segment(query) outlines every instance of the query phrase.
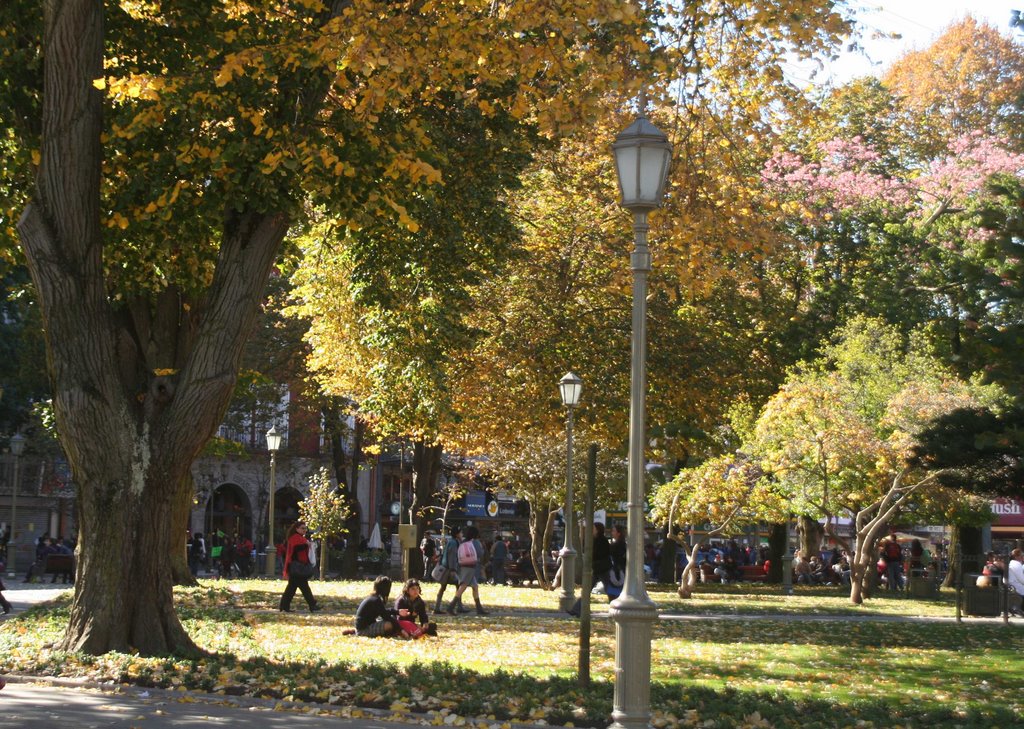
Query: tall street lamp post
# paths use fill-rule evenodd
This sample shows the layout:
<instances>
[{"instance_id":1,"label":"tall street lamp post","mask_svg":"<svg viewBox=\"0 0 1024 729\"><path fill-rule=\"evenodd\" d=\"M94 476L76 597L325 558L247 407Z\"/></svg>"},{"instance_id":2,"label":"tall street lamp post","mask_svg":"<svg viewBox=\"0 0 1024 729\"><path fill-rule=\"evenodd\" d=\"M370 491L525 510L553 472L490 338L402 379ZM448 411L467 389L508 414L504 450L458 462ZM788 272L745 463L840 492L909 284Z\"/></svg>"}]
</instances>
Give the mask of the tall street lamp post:
<instances>
[{"instance_id":1,"label":"tall street lamp post","mask_svg":"<svg viewBox=\"0 0 1024 729\"><path fill-rule=\"evenodd\" d=\"M268 541L265 558L265 573L268 578L273 578L276 573L276 549L274 534L275 519L274 515L276 490L276 454L280 447L282 437L273 425L266 435L267 445L270 456L270 482L268 498L268 520L267 529Z\"/></svg>"},{"instance_id":2,"label":"tall street lamp post","mask_svg":"<svg viewBox=\"0 0 1024 729\"><path fill-rule=\"evenodd\" d=\"M651 267L651 256L647 241L649 213L661 204L673 147L666 136L645 118L641 108L641 117L618 135L613 145L622 205L634 214L634 248L630 258L633 275L631 383L629 437L627 525L627 560L625 582L622 593L609 607L616 626L615 684L612 716L614 729L649 726L650 710L651 634L653 621L657 619L657 608L646 592L642 560L644 552L644 458L646 371L646 311L647 277Z\"/></svg>"},{"instance_id":3,"label":"tall street lamp post","mask_svg":"<svg viewBox=\"0 0 1024 729\"><path fill-rule=\"evenodd\" d=\"M582 387L582 380L570 371L560 380L559 385L563 404L567 409L567 457L566 500L564 508L564 523L565 535L563 547L560 552L562 577L559 599L560 609L565 611L571 610L575 603L576 550L574 548L574 505L573 482L573 416L575 407L579 404Z\"/></svg>"},{"instance_id":4,"label":"tall street lamp post","mask_svg":"<svg viewBox=\"0 0 1024 729\"><path fill-rule=\"evenodd\" d=\"M9 443L10 451L14 457L12 499L12 510L11 523L8 544L8 557L7 561L8 577L16 577L16 569L17 539L18 535L17 526L17 497L19 482L19 465L20 457L24 451L26 438L21 433L17 433L11 437Z\"/></svg>"}]
</instances>

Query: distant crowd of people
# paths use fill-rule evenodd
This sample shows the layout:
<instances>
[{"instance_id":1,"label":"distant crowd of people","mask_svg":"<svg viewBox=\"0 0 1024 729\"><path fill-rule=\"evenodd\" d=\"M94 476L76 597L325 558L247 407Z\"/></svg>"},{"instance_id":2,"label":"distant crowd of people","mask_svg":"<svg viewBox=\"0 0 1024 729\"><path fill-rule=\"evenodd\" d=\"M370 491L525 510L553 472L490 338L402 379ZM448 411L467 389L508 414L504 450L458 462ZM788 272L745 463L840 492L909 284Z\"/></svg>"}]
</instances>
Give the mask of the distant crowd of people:
<instances>
[{"instance_id":1,"label":"distant crowd of people","mask_svg":"<svg viewBox=\"0 0 1024 729\"><path fill-rule=\"evenodd\" d=\"M247 578L252 576L255 560L255 551L253 541L246 536L237 534L230 536L219 530L206 537L202 532L189 533L187 539L187 556L190 572L195 577L202 571L224 578L236 577Z\"/></svg>"}]
</instances>

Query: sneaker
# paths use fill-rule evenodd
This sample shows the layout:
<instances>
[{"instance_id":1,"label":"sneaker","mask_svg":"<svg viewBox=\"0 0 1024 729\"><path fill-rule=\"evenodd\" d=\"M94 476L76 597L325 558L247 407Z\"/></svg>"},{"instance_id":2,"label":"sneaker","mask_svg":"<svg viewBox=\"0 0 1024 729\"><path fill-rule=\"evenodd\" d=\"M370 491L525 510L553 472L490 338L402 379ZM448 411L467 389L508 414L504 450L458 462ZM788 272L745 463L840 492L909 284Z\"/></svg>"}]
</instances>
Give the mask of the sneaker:
<instances>
[{"instance_id":1,"label":"sneaker","mask_svg":"<svg viewBox=\"0 0 1024 729\"><path fill-rule=\"evenodd\" d=\"M311 613L312 612L320 611L323 609L319 604L315 604L309 607Z\"/></svg>"}]
</instances>

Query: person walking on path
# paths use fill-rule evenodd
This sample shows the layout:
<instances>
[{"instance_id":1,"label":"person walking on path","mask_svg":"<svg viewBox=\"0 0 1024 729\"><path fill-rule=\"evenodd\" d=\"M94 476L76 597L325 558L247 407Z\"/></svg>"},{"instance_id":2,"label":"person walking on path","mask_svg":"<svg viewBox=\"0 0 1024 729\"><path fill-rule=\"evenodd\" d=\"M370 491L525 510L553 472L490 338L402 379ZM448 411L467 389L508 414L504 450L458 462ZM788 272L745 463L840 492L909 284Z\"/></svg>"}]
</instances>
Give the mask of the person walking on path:
<instances>
[{"instance_id":1,"label":"person walking on path","mask_svg":"<svg viewBox=\"0 0 1024 729\"><path fill-rule=\"evenodd\" d=\"M479 534L478 529L474 526L468 526L465 532L465 540L459 545L457 554L458 562L458 573L459 585L454 598L448 607L447 611L450 615L454 615L457 609L461 607L461 598L467 587L471 588L478 616L490 614L482 606L479 594L479 586L477 578L477 567L484 554L484 549L477 538Z\"/></svg>"},{"instance_id":2,"label":"person walking on path","mask_svg":"<svg viewBox=\"0 0 1024 729\"><path fill-rule=\"evenodd\" d=\"M459 543L460 528L452 525L448 538L445 540L440 559L440 563L445 567L444 571L439 582L439 587L434 608L434 614L441 613L443 595L448 585L458 585L458 561L457 554Z\"/></svg>"},{"instance_id":3,"label":"person walking on path","mask_svg":"<svg viewBox=\"0 0 1024 729\"><path fill-rule=\"evenodd\" d=\"M593 527L592 564L592 577L591 586L595 587L599 582L603 585L607 584L609 571L611 567L610 546L605 533L605 525L601 522L594 522ZM580 617L582 601L582 595L568 612L572 617Z\"/></svg>"},{"instance_id":4,"label":"person walking on path","mask_svg":"<svg viewBox=\"0 0 1024 729\"><path fill-rule=\"evenodd\" d=\"M297 589L302 592L311 613L321 609L314 597L309 586L309 578L313 575L314 567L309 557L310 543L306 536L307 528L306 524L302 522L297 522L288 529L285 540L285 560L283 574L288 583L281 597L279 608L282 612L290 612L292 599Z\"/></svg>"}]
</instances>

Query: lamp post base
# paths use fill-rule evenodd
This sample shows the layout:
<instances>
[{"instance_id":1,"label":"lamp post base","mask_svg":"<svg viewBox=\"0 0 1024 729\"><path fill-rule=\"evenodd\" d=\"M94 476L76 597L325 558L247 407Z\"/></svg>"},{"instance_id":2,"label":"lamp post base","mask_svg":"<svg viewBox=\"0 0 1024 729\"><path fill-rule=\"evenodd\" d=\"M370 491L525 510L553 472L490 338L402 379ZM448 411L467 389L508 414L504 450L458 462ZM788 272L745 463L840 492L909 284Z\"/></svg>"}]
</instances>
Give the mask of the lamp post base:
<instances>
[{"instance_id":1,"label":"lamp post base","mask_svg":"<svg viewBox=\"0 0 1024 729\"><path fill-rule=\"evenodd\" d=\"M566 612L572 609L576 601L575 589L576 555L576 551L567 551L563 549L560 555L562 563L561 566L561 591L559 595L559 607L561 611Z\"/></svg>"},{"instance_id":2,"label":"lamp post base","mask_svg":"<svg viewBox=\"0 0 1024 729\"><path fill-rule=\"evenodd\" d=\"M276 577L276 550L272 545L267 547L264 573L267 577L272 579Z\"/></svg>"},{"instance_id":3,"label":"lamp post base","mask_svg":"<svg viewBox=\"0 0 1024 729\"><path fill-rule=\"evenodd\" d=\"M652 626L657 617L657 606L645 595L640 598L624 595L611 603L609 613L616 625L616 647L615 682L611 729L647 728L650 721L650 683Z\"/></svg>"}]
</instances>

